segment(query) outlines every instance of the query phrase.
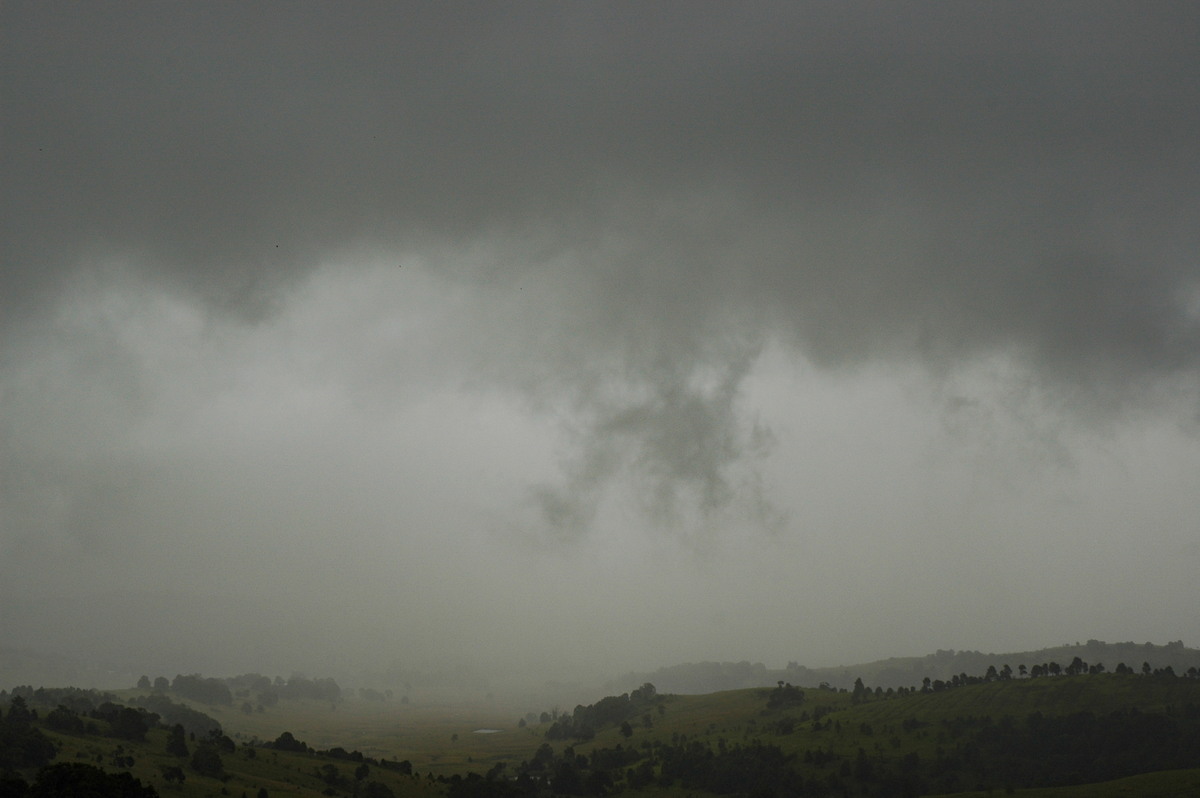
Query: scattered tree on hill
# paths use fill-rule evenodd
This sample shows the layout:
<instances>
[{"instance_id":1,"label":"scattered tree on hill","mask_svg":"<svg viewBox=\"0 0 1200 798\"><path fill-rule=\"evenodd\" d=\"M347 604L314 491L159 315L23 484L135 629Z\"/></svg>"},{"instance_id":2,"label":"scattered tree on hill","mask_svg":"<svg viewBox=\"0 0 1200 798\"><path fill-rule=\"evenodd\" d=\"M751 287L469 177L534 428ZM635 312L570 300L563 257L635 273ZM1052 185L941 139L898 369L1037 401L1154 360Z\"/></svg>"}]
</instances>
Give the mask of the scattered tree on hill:
<instances>
[{"instance_id":1,"label":"scattered tree on hill","mask_svg":"<svg viewBox=\"0 0 1200 798\"><path fill-rule=\"evenodd\" d=\"M236 750L236 746L231 738L223 734L219 728L209 732L206 742L213 745L219 751L223 751L227 753L234 753Z\"/></svg>"},{"instance_id":2,"label":"scattered tree on hill","mask_svg":"<svg viewBox=\"0 0 1200 798\"><path fill-rule=\"evenodd\" d=\"M339 769L334 764L326 764L314 768L314 774L330 787L337 787L343 784L346 780Z\"/></svg>"},{"instance_id":3,"label":"scattered tree on hill","mask_svg":"<svg viewBox=\"0 0 1200 798\"><path fill-rule=\"evenodd\" d=\"M233 696L228 686L219 679L201 677L198 673L189 675L177 675L171 684L172 691L185 698L202 703L213 705L233 705Z\"/></svg>"},{"instance_id":4,"label":"scattered tree on hill","mask_svg":"<svg viewBox=\"0 0 1200 798\"><path fill-rule=\"evenodd\" d=\"M92 765L72 762L56 764L45 768L39 773L38 778L27 794L27 798L61 798L65 796L85 796L89 798L159 798L159 794L153 787L144 785L127 772L110 774Z\"/></svg>"},{"instance_id":5,"label":"scattered tree on hill","mask_svg":"<svg viewBox=\"0 0 1200 798\"><path fill-rule=\"evenodd\" d=\"M36 715L27 708L22 697L16 696L11 700L9 712L0 719L0 773L10 770L40 767L46 764L57 755L57 746L38 729L31 726Z\"/></svg>"},{"instance_id":6,"label":"scattered tree on hill","mask_svg":"<svg viewBox=\"0 0 1200 798\"><path fill-rule=\"evenodd\" d=\"M290 731L285 731L272 743L268 746L277 750L306 753L311 749L302 741L296 740Z\"/></svg>"},{"instance_id":7,"label":"scattered tree on hill","mask_svg":"<svg viewBox=\"0 0 1200 798\"><path fill-rule=\"evenodd\" d=\"M36 717L36 713L28 708L27 703L24 697L20 695L14 695L10 702L8 713L2 717L6 724L10 726L23 728L28 726Z\"/></svg>"},{"instance_id":8,"label":"scattered tree on hill","mask_svg":"<svg viewBox=\"0 0 1200 798\"><path fill-rule=\"evenodd\" d=\"M204 742L197 746L191 760L191 767L201 775L213 778L221 778L224 774L223 762L216 747L212 743Z\"/></svg>"},{"instance_id":9,"label":"scattered tree on hill","mask_svg":"<svg viewBox=\"0 0 1200 798\"><path fill-rule=\"evenodd\" d=\"M175 724L170 730L168 734L168 740L166 746L167 753L182 757L187 757L190 753L186 743L186 735L184 727L180 724Z\"/></svg>"},{"instance_id":10,"label":"scattered tree on hill","mask_svg":"<svg viewBox=\"0 0 1200 798\"><path fill-rule=\"evenodd\" d=\"M46 715L46 726L54 730L74 734L83 734L85 730L85 725L82 718L75 712L60 704L59 706Z\"/></svg>"},{"instance_id":11,"label":"scattered tree on hill","mask_svg":"<svg viewBox=\"0 0 1200 798\"><path fill-rule=\"evenodd\" d=\"M159 693L132 699L135 705L159 716L162 723L168 725L181 724L186 732L196 735L205 736L222 729L216 720L204 713L184 704L171 701L168 697Z\"/></svg>"},{"instance_id":12,"label":"scattered tree on hill","mask_svg":"<svg viewBox=\"0 0 1200 798\"><path fill-rule=\"evenodd\" d=\"M151 689L151 683L149 677L143 674L138 680L136 685L138 689Z\"/></svg>"},{"instance_id":13,"label":"scattered tree on hill","mask_svg":"<svg viewBox=\"0 0 1200 798\"><path fill-rule=\"evenodd\" d=\"M109 734L115 738L138 741L143 741L147 731L158 723L159 715L148 713L144 710L117 704L107 700L90 713L94 719L106 721L109 725Z\"/></svg>"},{"instance_id":14,"label":"scattered tree on hill","mask_svg":"<svg viewBox=\"0 0 1200 798\"><path fill-rule=\"evenodd\" d=\"M653 701L657 694L656 686L649 682L645 682L641 687L634 690L630 693L630 700L635 703L648 703Z\"/></svg>"}]
</instances>

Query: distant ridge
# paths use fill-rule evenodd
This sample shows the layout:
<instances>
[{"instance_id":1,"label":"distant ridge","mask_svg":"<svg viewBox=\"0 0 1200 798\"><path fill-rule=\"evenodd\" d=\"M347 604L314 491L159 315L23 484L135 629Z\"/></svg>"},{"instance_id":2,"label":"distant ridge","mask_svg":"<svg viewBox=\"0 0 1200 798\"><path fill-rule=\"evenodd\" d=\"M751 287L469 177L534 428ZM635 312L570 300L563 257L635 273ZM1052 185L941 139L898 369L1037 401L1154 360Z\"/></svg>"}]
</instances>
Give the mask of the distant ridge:
<instances>
[{"instance_id":1,"label":"distant ridge","mask_svg":"<svg viewBox=\"0 0 1200 798\"><path fill-rule=\"evenodd\" d=\"M814 687L824 683L834 688L851 688L858 677L871 687L894 688L920 686L924 678L947 680L958 674L982 676L990 665L1000 668L1007 663L1016 673L1021 664L1028 667L1053 662L1065 666L1077 656L1089 664L1102 664L1112 672L1120 662L1138 671L1147 662L1153 670L1170 666L1179 675L1192 667L1200 667L1200 649L1188 648L1180 641L1159 645L1151 643L1107 643L1096 639L1078 643L1022 652L990 653L971 651L940 650L924 656L892 658L853 665L818 668L809 668L792 661L785 669L768 669L762 663L738 662L705 662L674 665L651 672L629 673L612 680L603 687L610 692L623 692L650 681L661 693L700 694L751 687L771 687L782 681L799 686Z\"/></svg>"}]
</instances>

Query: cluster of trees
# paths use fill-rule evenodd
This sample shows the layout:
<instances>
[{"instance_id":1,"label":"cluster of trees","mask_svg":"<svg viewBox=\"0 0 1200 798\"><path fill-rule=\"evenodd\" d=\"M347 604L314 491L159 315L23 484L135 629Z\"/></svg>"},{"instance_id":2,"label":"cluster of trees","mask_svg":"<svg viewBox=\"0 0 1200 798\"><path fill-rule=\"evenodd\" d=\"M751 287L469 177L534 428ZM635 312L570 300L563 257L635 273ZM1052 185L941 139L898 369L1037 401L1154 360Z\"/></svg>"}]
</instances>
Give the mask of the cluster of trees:
<instances>
[{"instance_id":1,"label":"cluster of trees","mask_svg":"<svg viewBox=\"0 0 1200 798\"><path fill-rule=\"evenodd\" d=\"M627 738L633 735L633 727L628 721L642 714L640 724L647 727L653 724L651 710L657 708L660 713L666 709L653 684L646 683L633 691L619 696L608 696L590 706L578 705L570 715L563 714L556 719L544 734L548 740L591 740L597 731L605 727L620 725L622 733Z\"/></svg>"},{"instance_id":2,"label":"cluster of trees","mask_svg":"<svg viewBox=\"0 0 1200 798\"><path fill-rule=\"evenodd\" d=\"M117 702L111 694L72 688L50 689L19 687L11 694L7 709L0 708L0 796L22 798L68 795L132 798L158 796L156 791L124 773L111 776L98 766L127 769L135 765L134 751L119 744L111 754L98 754L95 763L73 763L69 766L52 765L59 749L42 728L79 736L96 735L144 743L151 728L166 728L165 752L179 763L160 766L162 777L169 785L182 785L190 774L226 781L224 758L236 752L236 745L213 719L157 693L138 698L180 719L172 722L142 706L127 706ZM315 751L286 731L266 747L303 753L329 760L317 766L316 775L332 789L347 789L361 798L395 798L387 785L369 778L375 769L412 776L412 762L368 758L360 752L337 747L324 751ZM19 773L41 769L32 786ZM247 756L255 756L255 748L246 749Z\"/></svg>"},{"instance_id":3,"label":"cluster of trees","mask_svg":"<svg viewBox=\"0 0 1200 798\"><path fill-rule=\"evenodd\" d=\"M162 724L166 726L181 725L188 733L200 736L206 736L221 730L219 722L206 714L189 706L172 701L161 693L154 693L147 696L137 697L130 701L133 705L158 715Z\"/></svg>"},{"instance_id":4,"label":"cluster of trees","mask_svg":"<svg viewBox=\"0 0 1200 798\"><path fill-rule=\"evenodd\" d=\"M47 725L56 730L71 733L100 735L101 731L92 720L112 721L122 716L117 713L118 708L136 709L147 729L160 725L167 727L181 723L190 734L208 735L221 729L220 724L213 718L184 704L174 702L160 692L132 699L124 706L113 693L72 687L54 688L17 686L10 693L0 690L0 701L19 697L36 711L38 707L44 711ZM138 727L129 712L123 713L125 728L132 730ZM128 739L139 739L136 730L131 738L128 734L117 734Z\"/></svg>"},{"instance_id":5,"label":"cluster of trees","mask_svg":"<svg viewBox=\"0 0 1200 798\"><path fill-rule=\"evenodd\" d=\"M314 775L328 786L327 794L335 794L331 791L338 789L349 789L353 795L363 798L394 798L394 792L386 784L375 781L366 781L372 769L369 763L363 762L354 769L351 775L348 775L335 765L330 763L314 767Z\"/></svg>"},{"instance_id":6,"label":"cluster of trees","mask_svg":"<svg viewBox=\"0 0 1200 798\"><path fill-rule=\"evenodd\" d=\"M505 763L498 763L485 774L471 773L464 777L456 776L442 780L448 785L447 798L523 798L551 793L556 795L599 796L612 791L623 768L642 759L643 755L633 748L623 748L620 744L612 749L599 749L590 756L576 753L572 746L567 746L558 755L548 743L543 743L530 759L522 762L509 777Z\"/></svg>"},{"instance_id":7,"label":"cluster of trees","mask_svg":"<svg viewBox=\"0 0 1200 798\"><path fill-rule=\"evenodd\" d=\"M277 750L311 754L317 756L368 765L410 776L414 770L410 760L388 760L384 758L375 759L364 755L359 750L347 751L340 746L325 750L316 750L310 747L303 741L297 740L290 731L284 731L272 742L263 744L263 747Z\"/></svg>"},{"instance_id":8,"label":"cluster of trees","mask_svg":"<svg viewBox=\"0 0 1200 798\"><path fill-rule=\"evenodd\" d=\"M779 681L777 687L768 693L766 705L769 710L779 710L801 706L805 700L805 694L803 690L783 681ZM856 685L861 685L860 679Z\"/></svg>"},{"instance_id":9,"label":"cluster of trees","mask_svg":"<svg viewBox=\"0 0 1200 798\"><path fill-rule=\"evenodd\" d=\"M41 688L17 687L11 696L8 711L0 714L0 772L9 783L2 795L117 795L126 796L157 795L152 787L142 787L139 781L110 776L90 764L73 763L69 766L46 767L58 754L57 746L38 729L38 722L55 731L80 736L95 735L143 743L149 730L160 727L168 728L167 753L184 758L193 771L201 775L221 779L224 775L221 753L232 753L235 749L233 741L223 734L216 721L183 705L174 704L163 696L153 697L155 705L186 720L203 734L190 750L184 723L170 724L158 713L141 706L128 706L116 702L111 694L68 688ZM114 767L127 768L136 763L119 745L108 764ZM181 767L171 766L162 772L168 781L182 783L185 777ZM15 772L44 768L33 786L28 785ZM31 704L54 707L41 714ZM196 732L192 731L189 737L195 742Z\"/></svg>"},{"instance_id":10,"label":"cluster of trees","mask_svg":"<svg viewBox=\"0 0 1200 798\"><path fill-rule=\"evenodd\" d=\"M33 721L37 719L37 712L28 707L23 697L14 696L6 713L0 714L0 773L26 768L43 766L53 759L57 752L53 742L34 726Z\"/></svg>"},{"instance_id":11,"label":"cluster of trees","mask_svg":"<svg viewBox=\"0 0 1200 798\"><path fill-rule=\"evenodd\" d=\"M1055 717L1036 712L1021 720L1006 716L994 721L991 717L962 717L942 722L936 757L920 769L927 789L937 792L996 787L1008 789L1080 784L1112 780L1145 772L1194 767L1200 744L1200 705L1190 704L1158 714L1130 709L1101 714L1082 712Z\"/></svg>"},{"instance_id":12,"label":"cluster of trees","mask_svg":"<svg viewBox=\"0 0 1200 798\"><path fill-rule=\"evenodd\" d=\"M776 794L819 796L846 794L879 795L913 795L974 789L1021 788L1092 783L1150 771L1193 766L1200 746L1200 705L1189 704L1160 713L1126 710L1098 715L1086 711L1056 718L1033 713L1024 720L967 716L944 720L933 726L913 718L898 727L881 730L893 738L890 746L859 747L854 754L840 753L837 746L808 750L797 756L787 755L778 747L753 739L744 745L687 739L685 735L632 748L598 749L588 758L567 747L560 757L545 743L533 759L517 768L517 777L506 785L489 784L488 775L465 780L449 792L455 798L479 795L532 795L545 788L565 795L598 795L623 787L674 786L717 793ZM936 754L924 757L912 750L903 751L898 739L901 734L937 739ZM861 737L875 735L866 725L857 730Z\"/></svg>"},{"instance_id":13,"label":"cluster of trees","mask_svg":"<svg viewBox=\"0 0 1200 798\"><path fill-rule=\"evenodd\" d=\"M784 754L779 747L755 742L745 745L727 745L723 740L715 749L711 744L693 741L682 735L669 742L645 742L639 747L618 745L594 750L590 756L576 752L573 746L566 746L559 755L545 742L531 759L523 762L507 777L505 763L500 763L484 774L475 773L446 780L448 798L521 798L547 794L578 796L599 796L622 790L677 786L714 793L820 795L828 794L826 781L809 783L794 768L794 757Z\"/></svg>"},{"instance_id":14,"label":"cluster of trees","mask_svg":"<svg viewBox=\"0 0 1200 798\"><path fill-rule=\"evenodd\" d=\"M1054 661L1035 665L1029 668L1024 664L1019 665L1017 671L1019 677L1037 678L1067 676L1093 675L1107 673L1104 663L1089 664L1077 656L1065 667ZM1013 669L1005 663L998 671L994 665L989 666L984 676L969 676L965 673L954 676L949 681L924 679L921 692L937 692L951 688L975 684L1013 679ZM1135 675L1140 673L1145 676L1168 679L1183 678L1200 678L1200 668L1190 666L1182 677L1178 675L1170 665L1155 669L1147 661L1142 664L1139 672L1121 662L1117 665L1113 672L1119 675Z\"/></svg>"},{"instance_id":15,"label":"cluster of trees","mask_svg":"<svg viewBox=\"0 0 1200 798\"><path fill-rule=\"evenodd\" d=\"M203 677L199 674L179 675L169 682L163 675L152 680L146 675L141 676L136 684L138 688L162 693L173 692L186 699L210 705L228 706L234 703L235 698L244 699L251 711L261 711L276 704L280 699L313 699L336 703L342 699L342 690L333 678L319 678L311 679L299 674L294 674L286 680L277 675L274 679L258 673L249 673L227 678ZM248 702L252 698L257 700L257 705Z\"/></svg>"},{"instance_id":16,"label":"cluster of trees","mask_svg":"<svg viewBox=\"0 0 1200 798\"><path fill-rule=\"evenodd\" d=\"M183 698L210 705L231 705L234 697L228 686L220 679L202 677L198 674L180 675L169 681L163 676L156 677L152 682L147 675L141 676L137 683L138 689L151 689L159 693L173 691Z\"/></svg>"},{"instance_id":17,"label":"cluster of trees","mask_svg":"<svg viewBox=\"0 0 1200 798\"><path fill-rule=\"evenodd\" d=\"M359 751L347 751L341 747L318 751L311 748L305 742L296 739L291 732L285 731L273 742L265 743L263 747L278 750L296 752L353 764L353 771L349 776L331 761L314 766L314 775L325 783L330 790L340 789L350 789L354 795L364 798L393 798L393 792L384 782L366 781L373 767L406 775L413 775L412 763L408 760L392 761L384 758L376 759L364 755Z\"/></svg>"},{"instance_id":18,"label":"cluster of trees","mask_svg":"<svg viewBox=\"0 0 1200 798\"><path fill-rule=\"evenodd\" d=\"M201 677L198 673L189 675L178 675L171 681L171 691L186 699L209 705L230 706L233 702L233 693L221 679Z\"/></svg>"},{"instance_id":19,"label":"cluster of trees","mask_svg":"<svg viewBox=\"0 0 1200 798\"><path fill-rule=\"evenodd\" d=\"M159 798L159 793L151 786L143 785L141 781L127 772L109 773L93 765L82 763L57 763L41 769L33 785L14 775L0 776L0 795L24 798L60 798L64 796L86 796L90 798Z\"/></svg>"}]
</instances>

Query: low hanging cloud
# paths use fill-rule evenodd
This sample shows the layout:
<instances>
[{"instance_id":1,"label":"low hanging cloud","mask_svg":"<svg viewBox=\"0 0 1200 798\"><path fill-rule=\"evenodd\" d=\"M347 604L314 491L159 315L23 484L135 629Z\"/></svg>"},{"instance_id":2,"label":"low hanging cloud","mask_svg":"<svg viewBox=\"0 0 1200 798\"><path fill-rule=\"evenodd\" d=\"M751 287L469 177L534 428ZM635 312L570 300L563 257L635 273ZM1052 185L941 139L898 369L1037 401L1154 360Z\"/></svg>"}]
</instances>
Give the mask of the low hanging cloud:
<instances>
[{"instance_id":1,"label":"low hanging cloud","mask_svg":"<svg viewBox=\"0 0 1200 798\"><path fill-rule=\"evenodd\" d=\"M622 394L633 390L641 396L592 397L584 401L574 448L566 465L564 484L537 486L531 493L545 523L560 536L572 536L587 531L608 485L626 473L645 512L660 527L677 529L684 520L705 522L727 509L739 494L761 502L749 485L755 477L754 460L769 450L769 433L760 426L746 422L738 406L739 388L758 351L751 349L719 365L726 369L706 385L691 371L681 371L677 364L661 364L640 380L621 386ZM760 503L738 509L763 509Z\"/></svg>"}]
</instances>

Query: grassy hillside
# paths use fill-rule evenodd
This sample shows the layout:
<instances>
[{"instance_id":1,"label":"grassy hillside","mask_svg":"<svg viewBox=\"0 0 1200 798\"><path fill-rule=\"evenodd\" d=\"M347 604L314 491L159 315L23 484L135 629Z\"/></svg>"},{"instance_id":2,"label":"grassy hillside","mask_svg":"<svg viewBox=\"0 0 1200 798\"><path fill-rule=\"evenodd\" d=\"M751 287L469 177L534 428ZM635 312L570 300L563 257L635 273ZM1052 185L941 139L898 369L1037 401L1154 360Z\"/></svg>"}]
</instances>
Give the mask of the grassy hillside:
<instances>
[{"instance_id":1,"label":"grassy hillside","mask_svg":"<svg viewBox=\"0 0 1200 798\"><path fill-rule=\"evenodd\" d=\"M516 716L491 707L461 708L353 702L283 701L263 713L194 705L220 723L231 749L221 751L223 780L196 771L189 760L167 753L167 729L149 729L144 740L116 739L114 724L94 719L87 734L47 728L47 707L34 707L41 717L31 724L58 745L57 762L87 762L109 770L126 770L164 795L297 795L362 795L371 782L395 796L583 794L679 795L692 794L822 795L1017 794L1028 798L1200 794L1200 679L1157 675L1082 674L1031 679L1002 679L922 692L835 691L830 689L756 688L702 695L656 695L608 700L545 723L519 723ZM334 749L334 756L262 747L286 730L313 749ZM389 770L379 762L407 760L412 774ZM165 777L173 766L187 775L182 785ZM18 770L30 782L38 771L32 766ZM188 741L192 753L204 738Z\"/></svg>"}]
</instances>

